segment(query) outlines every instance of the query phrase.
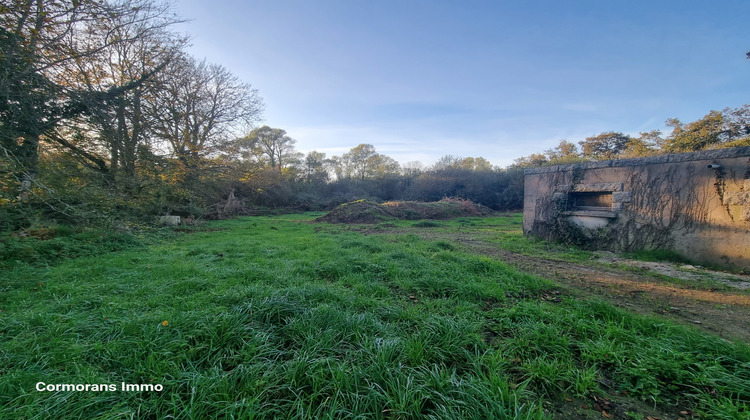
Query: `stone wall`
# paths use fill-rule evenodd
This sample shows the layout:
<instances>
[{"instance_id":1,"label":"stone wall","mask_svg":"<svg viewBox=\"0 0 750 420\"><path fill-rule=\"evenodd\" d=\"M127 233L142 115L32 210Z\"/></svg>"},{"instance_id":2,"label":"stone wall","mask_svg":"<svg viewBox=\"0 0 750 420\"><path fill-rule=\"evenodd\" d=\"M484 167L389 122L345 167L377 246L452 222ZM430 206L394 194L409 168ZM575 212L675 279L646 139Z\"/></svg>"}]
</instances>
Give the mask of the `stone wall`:
<instances>
[{"instance_id":1,"label":"stone wall","mask_svg":"<svg viewBox=\"0 0 750 420\"><path fill-rule=\"evenodd\" d=\"M652 157L535 168L525 170L524 232L548 239L562 240L594 248L621 251L641 249L671 249L691 260L737 268L750 269L750 146Z\"/></svg>"}]
</instances>

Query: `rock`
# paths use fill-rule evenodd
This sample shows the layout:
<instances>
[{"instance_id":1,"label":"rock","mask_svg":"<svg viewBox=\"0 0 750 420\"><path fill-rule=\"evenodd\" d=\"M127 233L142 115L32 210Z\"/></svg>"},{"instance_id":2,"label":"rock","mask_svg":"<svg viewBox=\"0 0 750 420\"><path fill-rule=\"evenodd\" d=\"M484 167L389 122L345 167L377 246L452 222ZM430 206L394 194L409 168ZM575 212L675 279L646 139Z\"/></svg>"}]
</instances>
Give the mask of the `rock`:
<instances>
[{"instance_id":1,"label":"rock","mask_svg":"<svg viewBox=\"0 0 750 420\"><path fill-rule=\"evenodd\" d=\"M180 224L181 220L180 216L160 216L158 220L161 225L171 226L175 226Z\"/></svg>"}]
</instances>

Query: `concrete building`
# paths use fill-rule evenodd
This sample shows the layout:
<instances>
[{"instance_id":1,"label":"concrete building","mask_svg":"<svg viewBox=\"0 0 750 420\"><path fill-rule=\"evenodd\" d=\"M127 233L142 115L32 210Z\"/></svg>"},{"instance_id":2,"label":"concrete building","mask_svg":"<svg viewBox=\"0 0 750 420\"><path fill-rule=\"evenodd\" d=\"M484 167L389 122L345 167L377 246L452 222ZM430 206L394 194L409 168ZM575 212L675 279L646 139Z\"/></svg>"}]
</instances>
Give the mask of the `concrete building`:
<instances>
[{"instance_id":1,"label":"concrete building","mask_svg":"<svg viewBox=\"0 0 750 420\"><path fill-rule=\"evenodd\" d=\"M524 218L524 232L547 239L567 241L596 248L617 251L629 251L639 249L670 249L687 258L697 262L750 270L750 146L649 157L525 169Z\"/></svg>"}]
</instances>

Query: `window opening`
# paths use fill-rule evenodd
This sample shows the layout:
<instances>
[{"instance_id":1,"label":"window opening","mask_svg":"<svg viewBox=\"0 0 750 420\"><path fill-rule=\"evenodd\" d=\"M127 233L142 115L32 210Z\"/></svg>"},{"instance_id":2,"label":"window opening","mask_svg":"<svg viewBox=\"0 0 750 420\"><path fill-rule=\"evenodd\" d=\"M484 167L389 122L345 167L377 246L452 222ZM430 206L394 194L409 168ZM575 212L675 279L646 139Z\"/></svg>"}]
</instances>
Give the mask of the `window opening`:
<instances>
[{"instance_id":1,"label":"window opening","mask_svg":"<svg viewBox=\"0 0 750 420\"><path fill-rule=\"evenodd\" d=\"M575 210L605 210L610 211L612 208L612 191L608 192L570 192L568 201L570 209Z\"/></svg>"}]
</instances>

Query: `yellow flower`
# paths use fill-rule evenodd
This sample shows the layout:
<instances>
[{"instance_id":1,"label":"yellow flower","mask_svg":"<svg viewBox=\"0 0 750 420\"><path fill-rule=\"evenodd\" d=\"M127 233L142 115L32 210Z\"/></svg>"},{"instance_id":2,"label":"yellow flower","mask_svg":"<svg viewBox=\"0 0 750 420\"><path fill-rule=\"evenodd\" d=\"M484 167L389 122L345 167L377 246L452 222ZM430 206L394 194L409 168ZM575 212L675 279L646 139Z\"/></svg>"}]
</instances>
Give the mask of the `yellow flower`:
<instances>
[{"instance_id":1,"label":"yellow flower","mask_svg":"<svg viewBox=\"0 0 750 420\"><path fill-rule=\"evenodd\" d=\"M161 324L162 326L166 326L168 325L168 321L166 320L164 320Z\"/></svg>"}]
</instances>

